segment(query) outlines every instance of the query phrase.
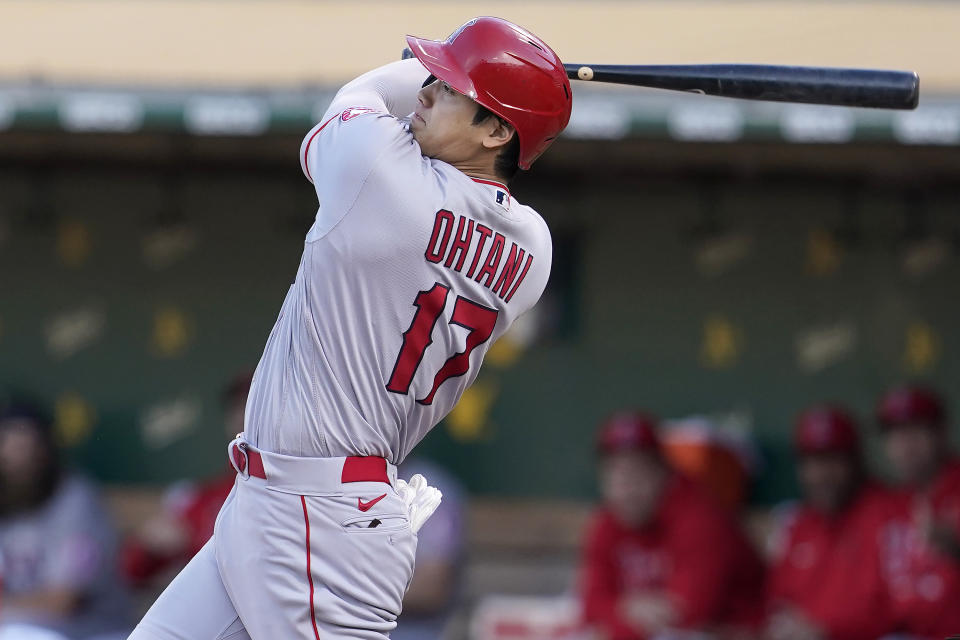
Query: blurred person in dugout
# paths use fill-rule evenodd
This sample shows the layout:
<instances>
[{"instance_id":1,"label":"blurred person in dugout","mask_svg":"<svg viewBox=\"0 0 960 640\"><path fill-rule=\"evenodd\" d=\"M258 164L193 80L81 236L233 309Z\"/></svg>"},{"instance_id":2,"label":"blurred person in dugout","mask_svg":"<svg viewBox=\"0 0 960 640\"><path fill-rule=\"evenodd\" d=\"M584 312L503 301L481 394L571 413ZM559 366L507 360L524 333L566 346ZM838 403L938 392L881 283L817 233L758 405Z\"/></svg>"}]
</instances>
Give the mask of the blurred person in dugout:
<instances>
[{"instance_id":1,"label":"blurred person in dugout","mask_svg":"<svg viewBox=\"0 0 960 640\"><path fill-rule=\"evenodd\" d=\"M772 555L767 584L769 611L767 637L771 640L873 640L893 630L882 569L881 538L887 524L889 495L869 479L864 468L856 422L846 410L835 406L816 406L803 411L796 420L793 437L802 502L794 507L777 510L772 536Z\"/></svg>"},{"instance_id":2,"label":"blurred person in dugout","mask_svg":"<svg viewBox=\"0 0 960 640\"><path fill-rule=\"evenodd\" d=\"M0 412L0 578L3 592L0 598L0 638L54 637L58 634L69 639L124 638L132 628L127 618L128 604L116 566L116 534L96 488L90 481L65 469L60 462L49 420L34 405L16 403Z\"/></svg>"},{"instance_id":3,"label":"blurred person in dugout","mask_svg":"<svg viewBox=\"0 0 960 640\"><path fill-rule=\"evenodd\" d=\"M212 535L216 518L236 479L236 471L231 465L224 464L220 474L201 483L183 482L172 485L164 495L162 509L140 526L135 534L125 539L121 552L121 567L128 582L135 587L164 586L202 548ZM224 426L229 439L243 431L245 408L252 380L252 372L243 372L234 377L223 391Z\"/></svg>"},{"instance_id":4,"label":"blurred person in dugout","mask_svg":"<svg viewBox=\"0 0 960 640\"><path fill-rule=\"evenodd\" d=\"M942 638L960 633L960 461L951 452L948 441L948 421L943 401L934 391L920 387L908 386L894 389L883 395L878 404L877 417L883 437L883 445L894 476L896 492L893 497L894 521L885 541L887 547L885 565L893 609L899 631L910 636L924 638Z\"/></svg>"},{"instance_id":5,"label":"blurred person in dugout","mask_svg":"<svg viewBox=\"0 0 960 640\"><path fill-rule=\"evenodd\" d=\"M741 637L753 634L763 621L763 568L759 558L727 508L719 504L695 483L666 464L654 419L639 413L619 413L607 420L599 430L600 480L603 503L592 518L583 547L581 595L584 620L596 637L614 640L693 636L700 632L722 637Z\"/></svg>"},{"instance_id":6,"label":"blurred person in dugout","mask_svg":"<svg viewBox=\"0 0 960 640\"><path fill-rule=\"evenodd\" d=\"M419 531L415 560L416 570L403 600L403 607L395 630L390 633L391 640L437 640L451 636L446 629L460 594L461 572L464 549L464 489L458 480L443 469L424 458L413 456L404 461L399 470L400 476L409 477L419 473L431 479L431 484L442 492L443 498L438 508Z\"/></svg>"}]
</instances>

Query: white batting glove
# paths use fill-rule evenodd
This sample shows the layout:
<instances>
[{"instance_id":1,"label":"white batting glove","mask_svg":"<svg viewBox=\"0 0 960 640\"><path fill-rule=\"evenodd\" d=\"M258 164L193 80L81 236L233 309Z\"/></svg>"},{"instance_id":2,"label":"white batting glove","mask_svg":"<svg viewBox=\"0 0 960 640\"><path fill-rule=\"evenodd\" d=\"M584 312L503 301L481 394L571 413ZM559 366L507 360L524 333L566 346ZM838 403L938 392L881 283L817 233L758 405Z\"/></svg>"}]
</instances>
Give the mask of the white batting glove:
<instances>
[{"instance_id":1,"label":"white batting glove","mask_svg":"<svg viewBox=\"0 0 960 640\"><path fill-rule=\"evenodd\" d=\"M407 482L398 478L396 482L396 491L406 504L411 530L416 534L427 520L434 512L442 500L442 493L436 488L428 485L424 475L416 474Z\"/></svg>"}]
</instances>

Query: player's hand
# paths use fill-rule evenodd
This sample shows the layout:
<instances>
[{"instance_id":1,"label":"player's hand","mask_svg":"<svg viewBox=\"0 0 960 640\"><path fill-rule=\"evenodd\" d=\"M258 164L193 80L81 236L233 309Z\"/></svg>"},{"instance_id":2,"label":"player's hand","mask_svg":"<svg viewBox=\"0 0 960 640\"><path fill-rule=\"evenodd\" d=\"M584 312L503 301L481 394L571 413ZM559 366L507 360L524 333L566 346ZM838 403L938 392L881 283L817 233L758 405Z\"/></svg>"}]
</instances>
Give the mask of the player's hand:
<instances>
[{"instance_id":1,"label":"player's hand","mask_svg":"<svg viewBox=\"0 0 960 640\"><path fill-rule=\"evenodd\" d=\"M412 531L416 534L427 520L434 512L442 500L442 493L437 489L428 485L425 477L420 474L416 474L407 482L398 478L396 482L396 490L398 494L404 501L407 507L408 517Z\"/></svg>"}]
</instances>

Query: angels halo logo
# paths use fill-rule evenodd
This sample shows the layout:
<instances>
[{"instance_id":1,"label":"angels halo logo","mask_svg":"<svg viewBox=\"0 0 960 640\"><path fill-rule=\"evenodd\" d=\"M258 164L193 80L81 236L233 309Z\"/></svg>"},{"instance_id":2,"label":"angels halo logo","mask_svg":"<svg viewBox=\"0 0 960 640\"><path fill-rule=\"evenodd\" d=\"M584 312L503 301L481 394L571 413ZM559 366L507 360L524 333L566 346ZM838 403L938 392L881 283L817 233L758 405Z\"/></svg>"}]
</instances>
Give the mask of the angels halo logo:
<instances>
[{"instance_id":1,"label":"angels halo logo","mask_svg":"<svg viewBox=\"0 0 960 640\"><path fill-rule=\"evenodd\" d=\"M351 107L342 112L341 117L341 121L345 122L359 115L366 113L371 113L376 111L375 109L366 107Z\"/></svg>"}]
</instances>

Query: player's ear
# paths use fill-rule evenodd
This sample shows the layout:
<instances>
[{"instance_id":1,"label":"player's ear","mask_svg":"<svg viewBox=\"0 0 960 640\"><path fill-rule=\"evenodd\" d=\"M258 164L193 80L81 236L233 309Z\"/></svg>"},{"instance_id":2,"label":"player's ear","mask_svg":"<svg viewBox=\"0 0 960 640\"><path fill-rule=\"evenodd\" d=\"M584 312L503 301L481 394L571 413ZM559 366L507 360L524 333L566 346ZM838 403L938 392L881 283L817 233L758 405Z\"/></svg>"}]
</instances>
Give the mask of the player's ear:
<instances>
[{"instance_id":1,"label":"player's ear","mask_svg":"<svg viewBox=\"0 0 960 640\"><path fill-rule=\"evenodd\" d=\"M485 124L488 128L487 134L484 138L483 143L484 147L491 149L502 147L506 145L516 134L513 126L497 117L491 117Z\"/></svg>"}]
</instances>

